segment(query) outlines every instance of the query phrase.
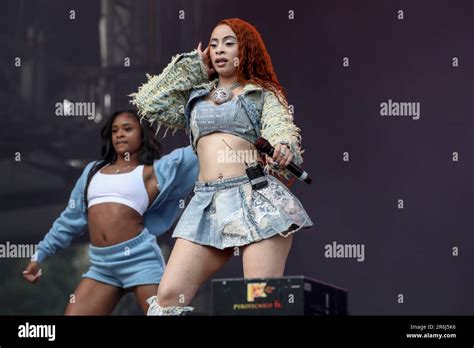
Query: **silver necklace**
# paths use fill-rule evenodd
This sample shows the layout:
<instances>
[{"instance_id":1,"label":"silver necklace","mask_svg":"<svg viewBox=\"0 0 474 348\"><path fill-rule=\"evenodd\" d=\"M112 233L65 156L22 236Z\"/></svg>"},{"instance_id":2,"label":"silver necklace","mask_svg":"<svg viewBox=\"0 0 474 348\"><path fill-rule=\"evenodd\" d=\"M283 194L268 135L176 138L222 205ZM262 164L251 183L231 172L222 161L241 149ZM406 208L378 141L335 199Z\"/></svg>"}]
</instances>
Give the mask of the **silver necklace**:
<instances>
[{"instance_id":1,"label":"silver necklace","mask_svg":"<svg viewBox=\"0 0 474 348\"><path fill-rule=\"evenodd\" d=\"M233 84L230 88L224 87L217 87L212 94L212 98L215 103L219 105L224 103L232 99L233 93L232 95L232 91L236 88L242 84L238 83L239 82Z\"/></svg>"},{"instance_id":2,"label":"silver necklace","mask_svg":"<svg viewBox=\"0 0 474 348\"><path fill-rule=\"evenodd\" d=\"M124 168L120 169L121 168L116 169L115 174L119 174L120 172L124 170L128 170L130 168L130 164L126 164L128 165ZM111 166L116 166L116 164L112 164Z\"/></svg>"}]
</instances>

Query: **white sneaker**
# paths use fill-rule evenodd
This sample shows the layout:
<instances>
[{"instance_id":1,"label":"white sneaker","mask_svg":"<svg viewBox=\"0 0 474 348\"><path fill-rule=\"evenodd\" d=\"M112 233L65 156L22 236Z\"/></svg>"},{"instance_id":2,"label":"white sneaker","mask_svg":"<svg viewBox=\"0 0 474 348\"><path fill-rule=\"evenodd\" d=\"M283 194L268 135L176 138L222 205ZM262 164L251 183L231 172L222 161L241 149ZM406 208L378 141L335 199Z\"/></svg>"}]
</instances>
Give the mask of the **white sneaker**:
<instances>
[{"instance_id":1,"label":"white sneaker","mask_svg":"<svg viewBox=\"0 0 474 348\"><path fill-rule=\"evenodd\" d=\"M145 301L150 305L147 312L147 316L177 316L186 314L186 312L192 312L195 308L188 306L184 307L178 306L163 307L159 306L157 300L157 296L152 296Z\"/></svg>"},{"instance_id":2,"label":"white sneaker","mask_svg":"<svg viewBox=\"0 0 474 348\"><path fill-rule=\"evenodd\" d=\"M147 299L146 301L149 305L148 311L147 312L147 316L155 316L159 315L159 306L157 302L157 297L156 295Z\"/></svg>"}]
</instances>

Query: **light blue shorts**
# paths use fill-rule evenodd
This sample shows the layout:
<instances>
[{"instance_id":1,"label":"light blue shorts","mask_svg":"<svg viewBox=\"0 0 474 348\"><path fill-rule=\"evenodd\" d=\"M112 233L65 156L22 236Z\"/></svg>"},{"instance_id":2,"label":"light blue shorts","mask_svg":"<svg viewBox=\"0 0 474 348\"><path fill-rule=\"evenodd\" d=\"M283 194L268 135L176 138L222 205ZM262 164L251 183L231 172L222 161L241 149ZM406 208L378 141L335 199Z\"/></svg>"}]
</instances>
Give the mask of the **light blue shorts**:
<instances>
[{"instance_id":1,"label":"light blue shorts","mask_svg":"<svg viewBox=\"0 0 474 348\"><path fill-rule=\"evenodd\" d=\"M246 175L206 182L195 182L194 195L183 213L173 233L173 238L182 238L203 245L208 245L220 249L245 245L272 237L278 234L286 236L303 228L307 228L314 225L300 202L283 183L276 178L267 174L268 186L258 190L253 190Z\"/></svg>"},{"instance_id":2,"label":"light blue shorts","mask_svg":"<svg viewBox=\"0 0 474 348\"><path fill-rule=\"evenodd\" d=\"M90 278L114 286L126 289L140 285L151 284L159 284L165 268L165 262L160 249L156 241L156 237L145 228L139 235L131 239L121 243L106 247L101 247L89 246L89 253L91 264L90 269L81 277Z\"/></svg>"}]
</instances>

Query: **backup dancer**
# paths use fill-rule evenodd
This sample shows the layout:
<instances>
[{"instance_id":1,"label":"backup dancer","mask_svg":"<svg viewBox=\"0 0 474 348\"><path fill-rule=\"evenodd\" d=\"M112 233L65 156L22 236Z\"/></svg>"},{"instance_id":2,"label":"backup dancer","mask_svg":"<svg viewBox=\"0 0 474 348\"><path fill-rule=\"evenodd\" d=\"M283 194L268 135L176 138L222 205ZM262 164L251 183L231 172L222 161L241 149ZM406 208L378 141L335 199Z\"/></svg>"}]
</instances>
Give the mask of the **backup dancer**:
<instances>
[{"instance_id":1,"label":"backup dancer","mask_svg":"<svg viewBox=\"0 0 474 348\"><path fill-rule=\"evenodd\" d=\"M147 299L156 293L165 267L163 256L155 238L170 229L181 211L180 200L187 196L196 181L198 173L197 158L190 146L174 150L169 154L160 158L161 147L154 137L154 133L150 127L142 125L135 111L121 111L112 115L102 130L102 156L99 160L89 163L78 180L71 194L68 206L56 220L50 230L39 244L37 252L22 274L29 282L36 283L41 277L41 262L59 250L67 247L73 239L88 230L91 244L89 251L91 265L74 292L74 296L66 308L65 315L106 315L111 313L123 295L132 290L145 314L148 309Z\"/></svg>"}]
</instances>

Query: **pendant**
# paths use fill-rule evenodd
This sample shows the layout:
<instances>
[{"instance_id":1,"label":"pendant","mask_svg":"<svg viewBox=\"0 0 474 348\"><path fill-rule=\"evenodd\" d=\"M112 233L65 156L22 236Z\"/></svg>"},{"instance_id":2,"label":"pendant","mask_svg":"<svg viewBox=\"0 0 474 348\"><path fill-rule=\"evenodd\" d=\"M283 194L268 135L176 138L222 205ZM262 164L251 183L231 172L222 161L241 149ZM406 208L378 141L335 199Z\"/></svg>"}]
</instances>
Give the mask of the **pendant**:
<instances>
[{"instance_id":1,"label":"pendant","mask_svg":"<svg viewBox=\"0 0 474 348\"><path fill-rule=\"evenodd\" d=\"M212 94L212 98L215 103L219 105L224 103L232 99L232 90L241 85L239 82L233 84L230 88L222 87L218 87Z\"/></svg>"},{"instance_id":2,"label":"pendant","mask_svg":"<svg viewBox=\"0 0 474 348\"><path fill-rule=\"evenodd\" d=\"M219 105L224 103L231 99L231 95L232 97L231 91L230 89L223 87L219 87L221 88L217 88L212 94L212 98L215 103Z\"/></svg>"}]
</instances>

